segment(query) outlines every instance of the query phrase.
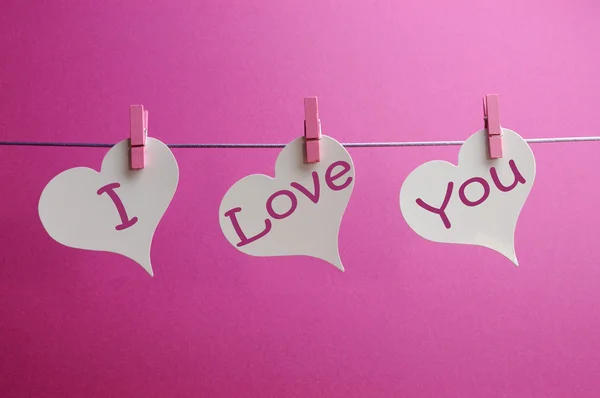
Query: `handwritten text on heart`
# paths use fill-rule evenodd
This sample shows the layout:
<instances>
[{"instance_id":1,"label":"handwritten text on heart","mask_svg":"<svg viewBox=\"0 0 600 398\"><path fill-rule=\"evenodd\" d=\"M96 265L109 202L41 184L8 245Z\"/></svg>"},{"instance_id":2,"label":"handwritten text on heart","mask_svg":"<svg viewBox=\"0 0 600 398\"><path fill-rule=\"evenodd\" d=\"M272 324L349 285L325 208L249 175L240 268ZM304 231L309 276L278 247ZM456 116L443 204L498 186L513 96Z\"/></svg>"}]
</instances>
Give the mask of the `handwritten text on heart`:
<instances>
[{"instance_id":1,"label":"handwritten text on heart","mask_svg":"<svg viewBox=\"0 0 600 398\"><path fill-rule=\"evenodd\" d=\"M302 139L295 140L283 149L276 162L276 175L274 179L264 175L250 175L237 182L225 195L220 208L220 221L223 232L231 244L245 253L258 256L306 255L323 259L344 270L338 252L337 241L340 223L354 185L354 168L349 154L338 142L328 137L322 137L321 144L324 155L319 163L305 164L302 159L303 154Z\"/></svg>"},{"instance_id":2,"label":"handwritten text on heart","mask_svg":"<svg viewBox=\"0 0 600 398\"><path fill-rule=\"evenodd\" d=\"M535 159L529 146L517 133L503 128L504 157L500 159L488 159L486 153L487 132L483 130L471 136L461 147L458 166L442 161L432 161L424 164L413 171L403 183L400 196L400 205L402 213L409 226L422 237L435 242L470 244L483 246L496 250L518 265L514 247L514 235L517 219L531 189L535 178Z\"/></svg>"}]
</instances>

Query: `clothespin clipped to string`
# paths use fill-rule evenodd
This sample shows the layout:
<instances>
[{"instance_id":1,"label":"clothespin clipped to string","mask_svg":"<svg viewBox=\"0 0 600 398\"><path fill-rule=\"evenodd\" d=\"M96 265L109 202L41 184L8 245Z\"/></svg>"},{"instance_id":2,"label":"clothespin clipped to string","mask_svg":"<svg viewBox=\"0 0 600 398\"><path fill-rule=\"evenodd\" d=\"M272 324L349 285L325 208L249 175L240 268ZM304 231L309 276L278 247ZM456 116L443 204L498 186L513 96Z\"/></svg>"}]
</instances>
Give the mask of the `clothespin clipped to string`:
<instances>
[{"instance_id":1,"label":"clothespin clipped to string","mask_svg":"<svg viewBox=\"0 0 600 398\"><path fill-rule=\"evenodd\" d=\"M131 169L136 170L142 169L145 167L146 153L145 149L146 145L148 128L148 111L144 109L143 105L130 105L130 155Z\"/></svg>"},{"instance_id":2,"label":"clothespin clipped to string","mask_svg":"<svg viewBox=\"0 0 600 398\"><path fill-rule=\"evenodd\" d=\"M304 102L305 115L304 128L305 154L305 163L316 163L320 161L320 149L321 129L321 125L318 113L318 104L317 97L305 97Z\"/></svg>"},{"instance_id":3,"label":"clothespin clipped to string","mask_svg":"<svg viewBox=\"0 0 600 398\"><path fill-rule=\"evenodd\" d=\"M497 94L488 94L483 99L484 121L484 126L488 133L488 143L489 157L492 159L498 159L503 157L502 129L501 128L499 118L499 102Z\"/></svg>"}]
</instances>

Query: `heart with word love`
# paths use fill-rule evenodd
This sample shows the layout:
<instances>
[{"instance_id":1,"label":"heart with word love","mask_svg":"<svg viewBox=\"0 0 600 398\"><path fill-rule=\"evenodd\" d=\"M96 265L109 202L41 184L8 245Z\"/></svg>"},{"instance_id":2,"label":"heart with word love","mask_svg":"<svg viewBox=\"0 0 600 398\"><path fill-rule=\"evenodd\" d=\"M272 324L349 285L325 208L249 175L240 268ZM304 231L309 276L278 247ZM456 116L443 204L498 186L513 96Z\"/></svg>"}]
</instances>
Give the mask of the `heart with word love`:
<instances>
[{"instance_id":1,"label":"heart with word love","mask_svg":"<svg viewBox=\"0 0 600 398\"><path fill-rule=\"evenodd\" d=\"M403 183L400 193L400 209L407 223L415 232L424 238L436 242L478 245L495 250L518 265L514 244L514 236L518 217L534 183L536 168L534 155L526 141L516 133L507 129L502 129L503 135L504 157L499 159L487 159L487 130L479 131L467 139L460 149L458 167L444 161L433 161L423 164L412 172Z\"/></svg>"},{"instance_id":2,"label":"heart with word love","mask_svg":"<svg viewBox=\"0 0 600 398\"><path fill-rule=\"evenodd\" d=\"M246 176L231 187L222 200L219 211L219 219L222 231L229 242L241 252L255 256L273 256L306 255L325 260L339 269L344 270L338 251L338 235L342 218L353 189L355 178L354 167L350 156L344 147L331 137L323 136L321 140L321 162L309 164L303 162L303 138L298 138L286 146L278 156L275 167L275 178L258 174Z\"/></svg>"},{"instance_id":3,"label":"heart with word love","mask_svg":"<svg viewBox=\"0 0 600 398\"><path fill-rule=\"evenodd\" d=\"M174 195L178 184L179 172L177 163L171 151L165 144L153 138L148 138L146 145L146 166L142 170L129 170L129 140L122 141L111 148L103 159L100 173L90 168L78 167L64 171L52 179L42 192L38 208L39 216L44 227L52 238L63 245L75 248L118 253L137 262L151 275L153 274L150 258L150 249L153 236L159 222L169 205Z\"/></svg>"}]
</instances>

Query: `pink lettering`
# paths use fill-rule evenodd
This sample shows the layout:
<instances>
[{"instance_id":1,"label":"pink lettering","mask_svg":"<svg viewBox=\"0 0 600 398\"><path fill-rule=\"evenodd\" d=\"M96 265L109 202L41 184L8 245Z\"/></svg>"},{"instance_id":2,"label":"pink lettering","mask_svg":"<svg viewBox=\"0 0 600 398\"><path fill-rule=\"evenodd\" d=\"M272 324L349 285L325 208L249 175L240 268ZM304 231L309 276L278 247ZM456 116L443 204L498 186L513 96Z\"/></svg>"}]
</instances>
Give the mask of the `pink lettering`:
<instances>
[{"instance_id":1,"label":"pink lettering","mask_svg":"<svg viewBox=\"0 0 600 398\"><path fill-rule=\"evenodd\" d=\"M298 207L298 199L292 191L284 189L273 193L267 200L265 205L268 214L270 218L265 218L265 228L259 233L251 237L247 237L243 231L237 218L237 213L242 211L242 207L236 207L227 211L224 216L229 218L236 233L240 241L236 246L241 247L250 244L267 235L272 230L272 220L282 220L292 215ZM345 161L337 161L329 165L326 170L325 177L325 181L328 187L334 191L339 191L345 189L352 183L353 177L349 176L344 180L336 184L336 180L339 180L351 170L351 165ZM313 171L311 174L313 182L313 190L311 191L299 183L291 181L290 186L304 195L312 202L316 204L319 202L321 192L319 175L317 171ZM280 212L276 211L273 206L275 199L285 196L290 200L289 207L286 211ZM334 174L334 168L339 167L342 169Z\"/></svg>"},{"instance_id":2,"label":"pink lettering","mask_svg":"<svg viewBox=\"0 0 600 398\"><path fill-rule=\"evenodd\" d=\"M298 190L302 193L314 203L318 203L320 196L320 185L317 171L313 171L312 174L313 181L314 193L312 193L307 189L299 183L293 182L290 185Z\"/></svg>"},{"instance_id":3,"label":"pink lettering","mask_svg":"<svg viewBox=\"0 0 600 398\"><path fill-rule=\"evenodd\" d=\"M247 237L242 230L240 225L237 219L236 213L241 212L242 208L238 207L227 211L224 216L229 218L233 226L236 233L240 239L240 242L236 244L237 247L241 247L245 245L249 244L261 238L269 233L271 229L272 225L270 219L265 219L265 229L261 232L253 237L247 238Z\"/></svg>"},{"instance_id":4,"label":"pink lettering","mask_svg":"<svg viewBox=\"0 0 600 398\"><path fill-rule=\"evenodd\" d=\"M519 183L525 184L526 182L525 178L522 176L515 163L513 159L509 160L509 165L512 171L514 176L514 180L512 184L508 187L503 185L500 181L495 167L490 168L490 173L493 181L495 185L500 191L504 192L508 192L515 188Z\"/></svg>"},{"instance_id":5,"label":"pink lettering","mask_svg":"<svg viewBox=\"0 0 600 398\"><path fill-rule=\"evenodd\" d=\"M339 191L344 189L350 185L352 181L352 177L348 177L341 185L334 184L335 180L339 179L351 170L351 167L349 163L345 161L336 161L329 166L326 171L325 180L327 185L331 190L335 191ZM342 171L341 171L334 175L332 175L333 169L338 166L342 166Z\"/></svg>"},{"instance_id":6,"label":"pink lettering","mask_svg":"<svg viewBox=\"0 0 600 398\"><path fill-rule=\"evenodd\" d=\"M478 205L484 202L488 197L490 193L490 187L486 180L480 177L473 177L462 184L459 190L459 195L460 199L466 206L473 207ZM480 183L484 190L482 197L476 201L473 202L466 198L465 191L466 187L473 183Z\"/></svg>"},{"instance_id":7,"label":"pink lettering","mask_svg":"<svg viewBox=\"0 0 600 398\"><path fill-rule=\"evenodd\" d=\"M267 201L266 206L267 211L272 218L277 219L283 219L288 217L294 212L297 207L297 199L294 194L290 191L286 190L281 190L276 192L269 197ZM290 209L282 214L279 214L274 210L272 205L274 200L280 195L284 195L289 198L291 203L290 205Z\"/></svg>"},{"instance_id":8,"label":"pink lettering","mask_svg":"<svg viewBox=\"0 0 600 398\"><path fill-rule=\"evenodd\" d=\"M474 177L463 182L459 189L459 197L462 203L469 207L474 207L479 205L486 201L490 194L490 185L483 177ZM453 182L449 182L447 188L445 197L441 207L438 209L426 203L420 198L416 199L416 204L428 211L439 215L446 229L451 229L451 223L445 212L445 210L450 200L453 190ZM502 192L508 192L514 189L519 183L523 184L527 183L525 179L518 169L514 160L509 160L509 164L514 176L514 180L510 186L506 186L501 183L495 166L490 168L490 174L495 186ZM480 198L474 201L467 198L465 192L468 186L475 183L481 184L483 192Z\"/></svg>"},{"instance_id":9,"label":"pink lettering","mask_svg":"<svg viewBox=\"0 0 600 398\"><path fill-rule=\"evenodd\" d=\"M114 228L119 231L126 229L134 225L138 220L137 216L129 219L125 208L119 196L115 191L115 189L120 187L120 183L111 183L102 187L97 191L97 195L101 195L105 193L109 196L116 208L118 212L119 216L121 220L121 224L118 225Z\"/></svg>"},{"instance_id":10,"label":"pink lettering","mask_svg":"<svg viewBox=\"0 0 600 398\"><path fill-rule=\"evenodd\" d=\"M450 200L454 186L453 182L448 182L447 188L443 202L439 209L432 206L426 203L420 198L416 199L417 206L418 205L426 210L439 215L441 218L444 225L446 229L450 229L451 225L450 221L445 212L445 210Z\"/></svg>"}]
</instances>

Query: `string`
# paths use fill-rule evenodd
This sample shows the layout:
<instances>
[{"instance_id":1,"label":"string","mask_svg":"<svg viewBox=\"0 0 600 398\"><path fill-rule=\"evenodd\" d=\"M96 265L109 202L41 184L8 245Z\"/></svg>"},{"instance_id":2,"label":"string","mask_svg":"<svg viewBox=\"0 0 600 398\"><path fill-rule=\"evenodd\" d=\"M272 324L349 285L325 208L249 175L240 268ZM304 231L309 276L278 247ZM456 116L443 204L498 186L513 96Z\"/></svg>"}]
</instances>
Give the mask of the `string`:
<instances>
[{"instance_id":1,"label":"string","mask_svg":"<svg viewBox=\"0 0 600 398\"><path fill-rule=\"evenodd\" d=\"M345 147L365 148L374 147L416 147L439 146L453 146L462 145L465 141L407 141L405 142L361 142L341 143ZM288 144L268 143L234 143L230 144L226 143L180 143L178 144L166 144L171 148L201 148L205 149L218 148L283 148ZM98 148L110 148L116 144L106 143L86 143L64 142L39 142L17 141L0 141L0 146L27 146L50 147L75 147ZM573 142L583 142L600 141L600 137L592 136L586 137L537 138L529 139L524 140L529 143L550 143Z\"/></svg>"}]
</instances>

